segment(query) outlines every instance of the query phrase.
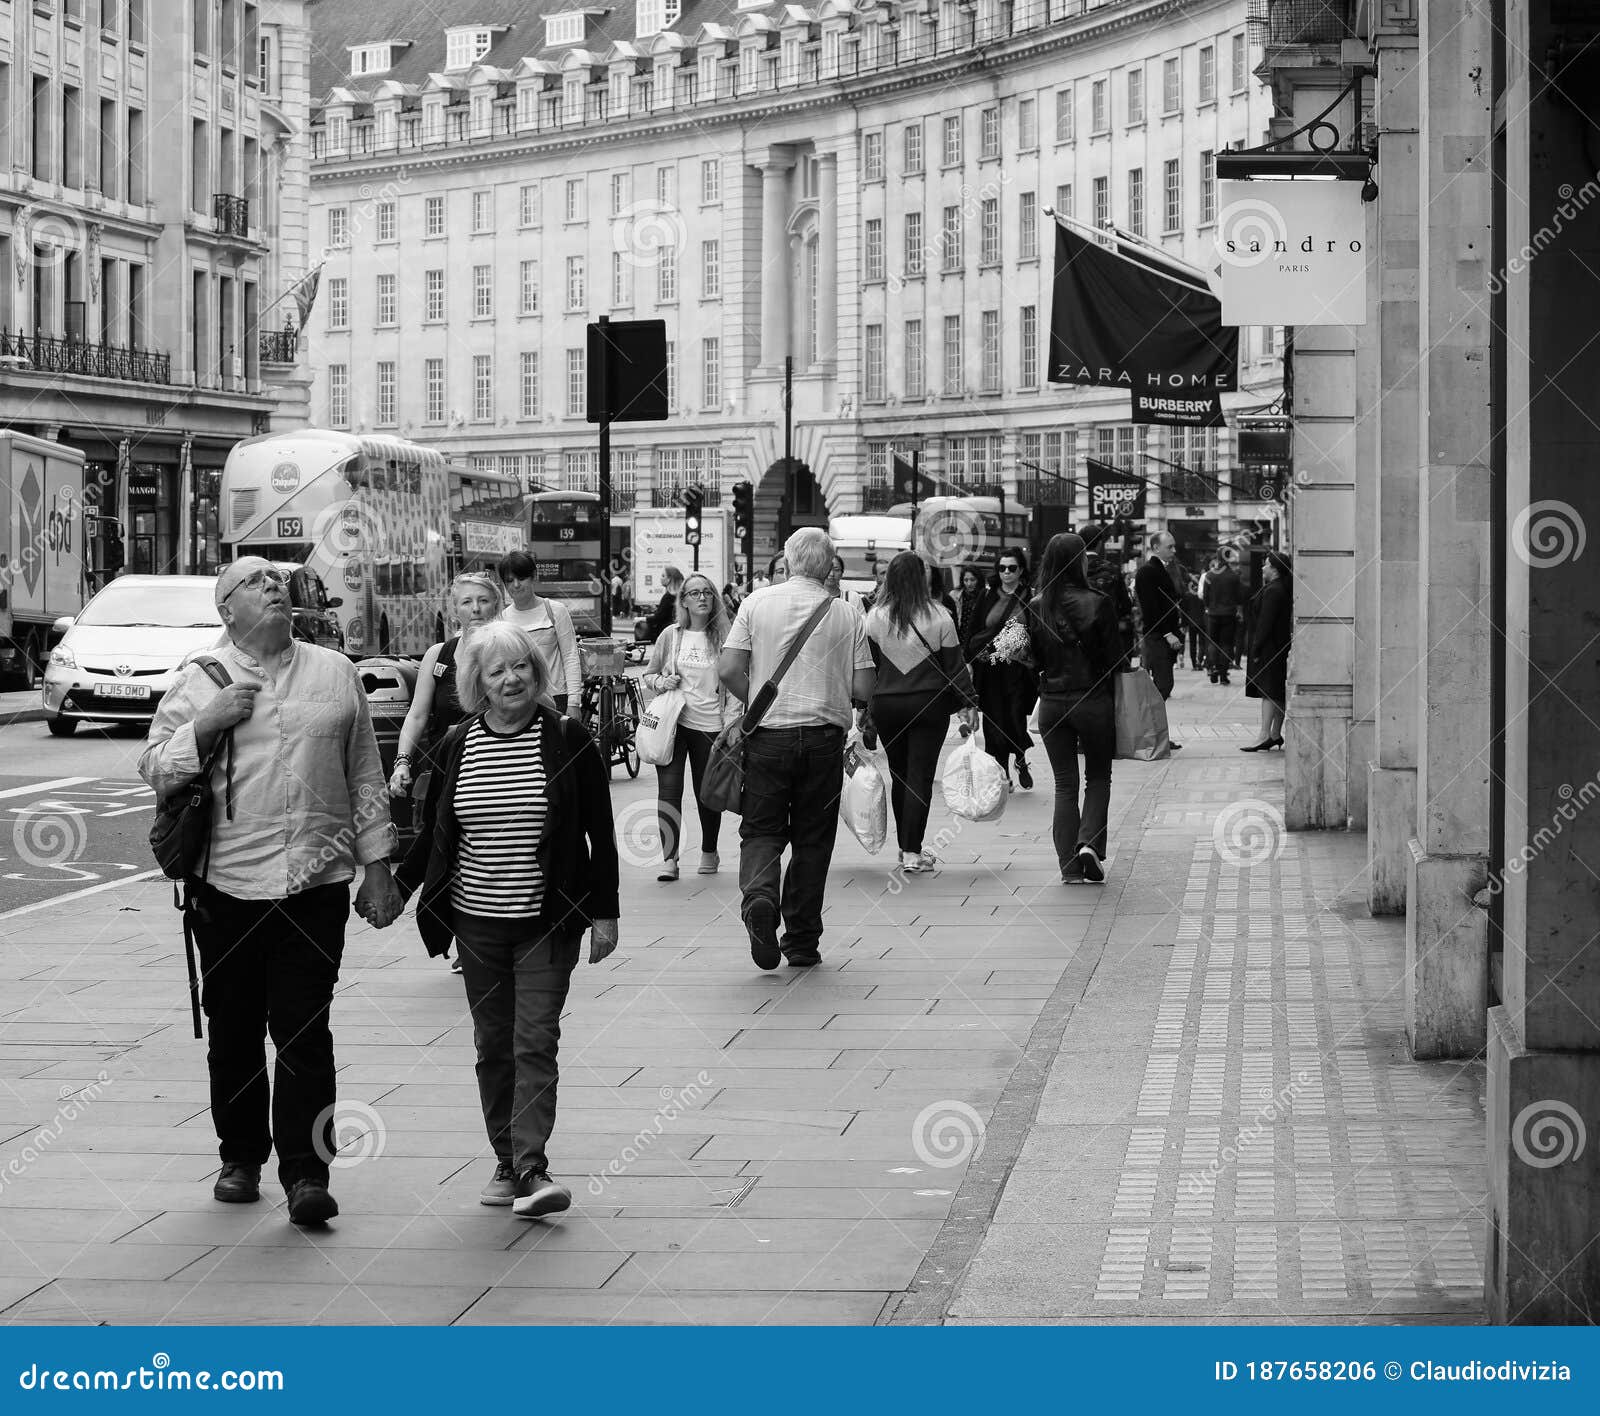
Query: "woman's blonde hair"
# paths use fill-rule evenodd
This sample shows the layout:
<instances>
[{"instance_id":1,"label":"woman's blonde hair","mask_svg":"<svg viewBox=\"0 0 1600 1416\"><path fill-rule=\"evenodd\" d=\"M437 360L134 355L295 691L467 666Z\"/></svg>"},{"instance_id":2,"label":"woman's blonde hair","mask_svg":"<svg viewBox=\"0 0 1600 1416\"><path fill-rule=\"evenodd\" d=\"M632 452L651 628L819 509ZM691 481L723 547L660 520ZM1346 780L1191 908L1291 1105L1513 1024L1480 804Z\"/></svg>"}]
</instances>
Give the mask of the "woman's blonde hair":
<instances>
[{"instance_id":1,"label":"woman's blonde hair","mask_svg":"<svg viewBox=\"0 0 1600 1416\"><path fill-rule=\"evenodd\" d=\"M489 701L484 677L486 666L498 657L508 656L511 663L524 656L532 668L534 693L542 696L546 694L548 677L544 662L533 640L521 627L502 618L484 623L463 639L456 663L456 692L463 710L470 716L482 712Z\"/></svg>"},{"instance_id":2,"label":"woman's blonde hair","mask_svg":"<svg viewBox=\"0 0 1600 1416\"><path fill-rule=\"evenodd\" d=\"M676 623L681 635L682 631L689 629L691 623L686 594L691 584L696 581L701 581L710 589L712 597L712 607L705 631L713 652L720 653L730 627L726 605L722 596L708 576L699 572L692 572L685 579L678 593Z\"/></svg>"},{"instance_id":3,"label":"woman's blonde hair","mask_svg":"<svg viewBox=\"0 0 1600 1416\"><path fill-rule=\"evenodd\" d=\"M487 591L493 598L495 607L491 619L499 616L505 605L504 591L498 581L485 572L472 571L459 574L453 579L446 593L446 606L452 621L458 630L462 627L462 621L457 611L457 594L465 586Z\"/></svg>"}]
</instances>

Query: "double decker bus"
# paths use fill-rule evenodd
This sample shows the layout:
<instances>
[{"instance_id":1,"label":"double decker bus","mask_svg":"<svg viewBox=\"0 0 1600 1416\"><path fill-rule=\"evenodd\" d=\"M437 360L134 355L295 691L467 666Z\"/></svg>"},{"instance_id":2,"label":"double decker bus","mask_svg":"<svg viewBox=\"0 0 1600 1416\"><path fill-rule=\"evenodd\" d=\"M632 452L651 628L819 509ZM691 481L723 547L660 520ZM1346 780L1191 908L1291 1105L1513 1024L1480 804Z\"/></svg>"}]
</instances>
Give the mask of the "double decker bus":
<instances>
[{"instance_id":1,"label":"double decker bus","mask_svg":"<svg viewBox=\"0 0 1600 1416\"><path fill-rule=\"evenodd\" d=\"M924 498L917 506L908 544L929 564L945 568L954 578L962 567L972 566L986 576L994 571L1000 551L1007 546L1026 547L1029 540L1030 508L991 496L937 495ZM884 517L912 519L912 502L893 504Z\"/></svg>"},{"instance_id":2,"label":"double decker bus","mask_svg":"<svg viewBox=\"0 0 1600 1416\"><path fill-rule=\"evenodd\" d=\"M228 560L250 555L306 565L319 574L338 608L348 653L356 658L375 653L417 655L444 638L443 604L450 572L450 469L439 451L395 437L307 429L242 440L230 451L221 480L221 539Z\"/></svg>"},{"instance_id":3,"label":"double decker bus","mask_svg":"<svg viewBox=\"0 0 1600 1416\"><path fill-rule=\"evenodd\" d=\"M509 552L525 549L527 541L525 498L517 479L474 469L449 468L449 502L451 533L450 578L465 571L483 571L494 575L499 559Z\"/></svg>"},{"instance_id":4,"label":"double decker bus","mask_svg":"<svg viewBox=\"0 0 1600 1416\"><path fill-rule=\"evenodd\" d=\"M552 490L531 493L525 497L528 552L536 562L539 594L563 601L571 613L578 635L601 634L601 596L609 592L607 568L601 565L600 550L601 511L597 492Z\"/></svg>"}]
</instances>

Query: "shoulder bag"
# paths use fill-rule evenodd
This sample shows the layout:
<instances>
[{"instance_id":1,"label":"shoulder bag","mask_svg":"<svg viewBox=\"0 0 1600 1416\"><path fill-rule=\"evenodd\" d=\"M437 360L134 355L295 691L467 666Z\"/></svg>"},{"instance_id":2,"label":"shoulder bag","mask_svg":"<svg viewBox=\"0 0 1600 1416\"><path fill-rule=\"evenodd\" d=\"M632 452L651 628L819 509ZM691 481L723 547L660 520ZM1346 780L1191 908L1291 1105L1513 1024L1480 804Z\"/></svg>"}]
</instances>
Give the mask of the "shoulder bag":
<instances>
[{"instance_id":1,"label":"shoulder bag","mask_svg":"<svg viewBox=\"0 0 1600 1416\"><path fill-rule=\"evenodd\" d=\"M945 681L945 688L934 707L934 711L952 714L963 710L967 705L949 675L945 673L937 651L913 621L911 627L913 632L928 651L930 659Z\"/></svg>"}]
</instances>

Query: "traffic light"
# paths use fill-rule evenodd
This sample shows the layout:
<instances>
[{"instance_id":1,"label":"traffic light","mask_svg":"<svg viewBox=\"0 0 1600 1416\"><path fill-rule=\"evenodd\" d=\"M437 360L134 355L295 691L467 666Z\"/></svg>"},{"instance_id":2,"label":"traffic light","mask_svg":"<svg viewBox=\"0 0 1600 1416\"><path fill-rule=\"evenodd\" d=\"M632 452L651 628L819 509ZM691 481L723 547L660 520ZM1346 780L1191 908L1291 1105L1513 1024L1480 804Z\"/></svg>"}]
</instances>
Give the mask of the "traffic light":
<instances>
[{"instance_id":1,"label":"traffic light","mask_svg":"<svg viewBox=\"0 0 1600 1416\"><path fill-rule=\"evenodd\" d=\"M683 491L683 502L685 522L685 543L690 546L700 546L702 537L702 517L703 491L698 487L689 487Z\"/></svg>"},{"instance_id":2,"label":"traffic light","mask_svg":"<svg viewBox=\"0 0 1600 1416\"><path fill-rule=\"evenodd\" d=\"M753 485L746 480L735 485L732 489L734 524L733 531L735 540L741 544L754 533Z\"/></svg>"}]
</instances>

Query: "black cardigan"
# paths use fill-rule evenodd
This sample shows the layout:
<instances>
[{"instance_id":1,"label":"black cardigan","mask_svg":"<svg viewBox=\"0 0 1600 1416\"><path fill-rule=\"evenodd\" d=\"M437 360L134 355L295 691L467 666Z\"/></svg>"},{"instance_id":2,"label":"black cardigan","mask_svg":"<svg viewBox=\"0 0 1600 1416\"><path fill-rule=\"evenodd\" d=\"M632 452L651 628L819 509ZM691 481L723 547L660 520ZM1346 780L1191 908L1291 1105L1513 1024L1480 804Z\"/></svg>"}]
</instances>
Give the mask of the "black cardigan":
<instances>
[{"instance_id":1,"label":"black cardigan","mask_svg":"<svg viewBox=\"0 0 1600 1416\"><path fill-rule=\"evenodd\" d=\"M583 726L541 704L543 728L541 741L547 788L547 812L538 854L545 881L543 908L535 927L541 932L557 929L580 935L596 919L618 919L619 871L607 772L594 741ZM453 809L454 791L467 731L481 714L452 728L438 748L418 836L397 871L395 879L407 900L420 887L417 912L419 930L430 955L446 954L454 933L450 896L457 855L458 825Z\"/></svg>"}]
</instances>

